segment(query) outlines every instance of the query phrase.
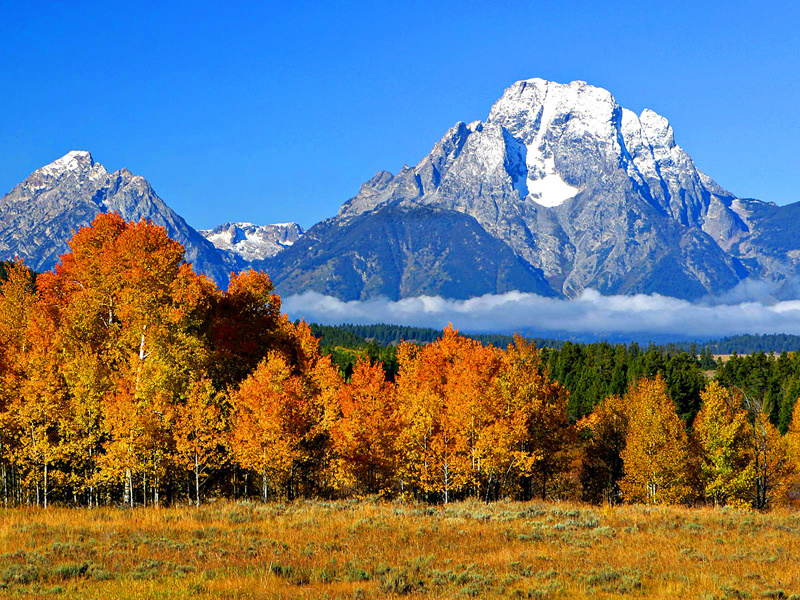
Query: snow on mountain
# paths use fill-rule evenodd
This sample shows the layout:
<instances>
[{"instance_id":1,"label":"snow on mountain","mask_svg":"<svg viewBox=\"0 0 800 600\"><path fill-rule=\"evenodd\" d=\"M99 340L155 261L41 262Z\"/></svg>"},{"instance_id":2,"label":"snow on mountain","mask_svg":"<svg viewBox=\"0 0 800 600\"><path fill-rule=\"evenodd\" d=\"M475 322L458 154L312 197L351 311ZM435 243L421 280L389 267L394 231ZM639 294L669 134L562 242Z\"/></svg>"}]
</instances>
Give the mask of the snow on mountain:
<instances>
[{"instance_id":1,"label":"snow on mountain","mask_svg":"<svg viewBox=\"0 0 800 600\"><path fill-rule=\"evenodd\" d=\"M289 222L258 226L248 222L222 224L212 229L200 230L200 233L218 249L230 252L249 262L266 259L275 255L285 248L290 246L302 236L304 231L297 223Z\"/></svg>"}]
</instances>

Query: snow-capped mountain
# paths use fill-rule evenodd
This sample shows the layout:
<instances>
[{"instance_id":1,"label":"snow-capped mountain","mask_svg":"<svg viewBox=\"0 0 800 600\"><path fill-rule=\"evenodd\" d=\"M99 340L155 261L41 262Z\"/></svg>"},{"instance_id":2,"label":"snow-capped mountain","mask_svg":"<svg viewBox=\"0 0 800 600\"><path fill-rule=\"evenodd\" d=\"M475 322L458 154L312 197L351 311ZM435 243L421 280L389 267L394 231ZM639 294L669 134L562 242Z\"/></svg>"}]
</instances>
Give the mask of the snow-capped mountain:
<instances>
[{"instance_id":1,"label":"snow-capped mountain","mask_svg":"<svg viewBox=\"0 0 800 600\"><path fill-rule=\"evenodd\" d=\"M785 245L798 245L787 235L772 236L770 245L761 224L776 221L776 214L789 214L789 208L734 196L696 168L691 158L677 143L667 119L647 109L639 115L620 106L608 91L577 80L566 85L535 78L513 84L493 106L485 122L457 123L414 168L405 167L395 176L383 170L363 185L358 194L343 205L338 215L311 228L300 241L267 263L280 292L289 293L312 289L352 300L380 294L393 298L438 292L447 287L451 296L464 297L516 289L541 292L542 280L553 295L573 296L590 287L605 293L657 292L686 299L727 290L748 275L779 280L796 273L800 253L786 252ZM514 260L501 266L492 254L481 258L482 271L458 271L467 265L435 261L469 245L464 239L451 248L419 248L396 236L398 230L412 230L407 220L431 225L421 208L431 209L443 223L453 219L467 220L508 250ZM525 281L503 276L512 262L533 275ZM418 285L419 257L428 252L426 284ZM354 235L354 231L386 230L382 239ZM352 240L343 248L342 239Z\"/></svg>"},{"instance_id":2,"label":"snow-capped mountain","mask_svg":"<svg viewBox=\"0 0 800 600\"><path fill-rule=\"evenodd\" d=\"M736 197L699 170L678 143L667 119L647 109L638 115L620 106L608 91L580 81L563 84L532 78L512 85L492 107L485 121L455 124L420 162L395 174L380 170L333 216L304 231L294 223L257 226L250 223L229 223L198 233L163 203L144 179L124 169L110 173L86 152L72 152L35 172L0 200L0 260L21 256L36 270L53 268L74 230L90 222L98 212L118 211L127 219L147 218L165 227L170 236L186 245L187 261L223 285L230 271L252 267L266 269L282 295L313 290L350 300L381 296L395 299L423 294L460 298L516 290L572 298L588 287L607 294L657 293L691 299L728 290L747 277L793 285L800 273L800 202L786 206Z\"/></svg>"},{"instance_id":3,"label":"snow-capped mountain","mask_svg":"<svg viewBox=\"0 0 800 600\"><path fill-rule=\"evenodd\" d=\"M212 229L198 231L218 249L235 254L247 262L262 260L272 257L285 248L290 246L302 236L305 231L296 223L279 223L259 226L248 222L222 224Z\"/></svg>"},{"instance_id":4,"label":"snow-capped mountain","mask_svg":"<svg viewBox=\"0 0 800 600\"><path fill-rule=\"evenodd\" d=\"M137 221L144 218L164 227L169 236L185 245L187 261L222 285L226 285L233 263L164 203L144 178L124 169L110 173L86 151L72 151L55 161L35 171L0 200L0 258L9 259L19 256L33 269L39 271L52 269L58 261L59 256L69 251L67 243L75 230L90 223L99 212L119 212L125 219Z\"/></svg>"}]
</instances>

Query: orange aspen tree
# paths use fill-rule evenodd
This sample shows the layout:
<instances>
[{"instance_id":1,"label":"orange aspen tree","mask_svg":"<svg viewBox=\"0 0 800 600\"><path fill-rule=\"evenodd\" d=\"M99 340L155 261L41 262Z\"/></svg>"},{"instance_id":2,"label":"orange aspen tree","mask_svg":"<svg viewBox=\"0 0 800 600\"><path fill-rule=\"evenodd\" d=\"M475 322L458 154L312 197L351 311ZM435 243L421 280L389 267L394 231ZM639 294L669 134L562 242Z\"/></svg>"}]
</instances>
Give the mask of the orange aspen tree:
<instances>
[{"instance_id":1,"label":"orange aspen tree","mask_svg":"<svg viewBox=\"0 0 800 600\"><path fill-rule=\"evenodd\" d=\"M396 389L400 422L400 433L398 440L401 456L400 475L425 495L436 493L441 495L445 503L473 483L480 466L478 442L483 417L480 408L499 363L498 351L483 348L479 342L462 337L450 326L444 330L442 338L422 349L403 343L398 352L400 369Z\"/></svg>"},{"instance_id":2,"label":"orange aspen tree","mask_svg":"<svg viewBox=\"0 0 800 600\"><path fill-rule=\"evenodd\" d=\"M186 403L177 409L174 427L174 432L177 454L184 467L192 471L195 485L195 503L198 508L201 502L201 479L205 476L208 469L218 464L221 458L221 443L223 439L224 423L219 397L209 379L204 379L194 383L191 387Z\"/></svg>"},{"instance_id":3,"label":"orange aspen tree","mask_svg":"<svg viewBox=\"0 0 800 600\"><path fill-rule=\"evenodd\" d=\"M231 450L236 461L245 469L251 469L262 476L262 500L267 501L270 485L274 488L287 487L290 499L292 496L292 479L300 466L307 458L305 443L314 428L309 402L301 377L292 374L292 367L285 358L273 351L268 356L231 396L232 411L231 424Z\"/></svg>"},{"instance_id":4,"label":"orange aspen tree","mask_svg":"<svg viewBox=\"0 0 800 600\"><path fill-rule=\"evenodd\" d=\"M629 421L625 447L622 453L625 475L619 484L627 501L651 504L677 504L686 498L690 492L688 470L690 461L688 439L683 420L677 415L673 401L668 397L664 380L659 376L653 379L643 378L633 384L625 397Z\"/></svg>"},{"instance_id":5,"label":"orange aspen tree","mask_svg":"<svg viewBox=\"0 0 800 600\"><path fill-rule=\"evenodd\" d=\"M749 427L747 414L728 390L716 381L711 381L701 395L702 405L693 425L693 434L700 456L700 479L704 497L711 500L716 505L732 503L737 504L744 502L749 498L755 482L755 467L748 442Z\"/></svg>"},{"instance_id":6,"label":"orange aspen tree","mask_svg":"<svg viewBox=\"0 0 800 600\"><path fill-rule=\"evenodd\" d=\"M329 428L333 455L333 468L336 487L352 487L372 494L386 489L391 485L396 463L395 440L398 433L393 384L386 381L382 364L371 365L368 358L361 358L355 367L349 383L342 386L331 409L336 413L330 416Z\"/></svg>"},{"instance_id":7,"label":"orange aspen tree","mask_svg":"<svg viewBox=\"0 0 800 600\"><path fill-rule=\"evenodd\" d=\"M42 274L37 282L42 302L55 312L62 344L61 353L69 383L76 386L72 396L77 404L76 412L88 420L84 425L91 429L98 412L93 404L100 398L111 406L103 408L105 449L115 449L103 458L103 474L122 473L127 504L133 504L134 467L142 477L143 497L146 503L148 483L155 488L166 464L165 447L169 447L167 422L162 416L185 395L188 386L205 367L209 355L204 335L217 295L215 286L204 277L197 276L183 260L183 247L167 237L164 229L145 222L127 223L115 214L101 214L89 226L77 232L70 243L71 251L63 257L55 272ZM123 469L110 464L113 457L126 461ZM83 363L103 365L88 372ZM128 425L119 419L128 414L133 420Z\"/></svg>"},{"instance_id":8,"label":"orange aspen tree","mask_svg":"<svg viewBox=\"0 0 800 600\"><path fill-rule=\"evenodd\" d=\"M231 275L228 288L215 304L210 334L210 338L214 349L212 364L214 379L219 389L239 383L257 367L269 351L290 343L292 338L285 319L280 312L281 305L279 297L273 293L273 284L266 273L249 270Z\"/></svg>"}]
</instances>

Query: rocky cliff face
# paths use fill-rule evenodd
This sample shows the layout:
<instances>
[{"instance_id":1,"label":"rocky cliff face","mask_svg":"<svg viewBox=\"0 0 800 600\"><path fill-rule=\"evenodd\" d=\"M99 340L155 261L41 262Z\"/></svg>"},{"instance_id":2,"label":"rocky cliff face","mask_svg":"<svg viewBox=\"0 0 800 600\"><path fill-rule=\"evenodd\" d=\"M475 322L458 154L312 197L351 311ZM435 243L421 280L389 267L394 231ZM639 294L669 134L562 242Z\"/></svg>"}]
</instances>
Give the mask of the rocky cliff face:
<instances>
[{"instance_id":1,"label":"rocky cliff face","mask_svg":"<svg viewBox=\"0 0 800 600\"><path fill-rule=\"evenodd\" d=\"M112 211L120 213L127 220L147 219L165 228L169 236L183 244L186 250L186 261L222 285L227 285L230 268L235 266L234 261L218 252L213 245L191 227L159 198L145 179L125 169L110 173L87 152L74 151L33 173L0 200L0 255L4 258L21 257L32 268L39 271L52 269L58 261L59 256L69 251L67 243L74 231L90 223L98 213Z\"/></svg>"},{"instance_id":2,"label":"rocky cliff face","mask_svg":"<svg viewBox=\"0 0 800 600\"><path fill-rule=\"evenodd\" d=\"M415 168L406 167L395 176L383 170L363 185L358 194L343 205L337 216L308 231L307 244L287 250L270 266L283 293L297 292L309 285L303 273L311 272L319 262L335 257L329 254L357 217L362 230L368 221L385 222L389 210L424 206L436 209L438 215L449 212L472 217L482 230L527 266L542 274L553 294L571 297L590 287L605 293L658 293L690 299L727 290L747 276L786 277L795 263L773 255L753 226L781 209L771 204L737 198L696 168L688 154L676 144L674 132L666 119L647 109L640 116L619 106L608 91L578 81L565 85L534 78L513 84L493 106L485 122L456 123ZM348 298L373 296L372 273L364 270L360 275L328 286L328 293ZM457 296L475 295L467 273L457 275L465 289ZM365 239L352 241L351 251L362 256L367 249ZM369 252L389 253L388 246L379 251L380 240L369 239ZM540 290L540 282L517 288L527 292ZM401 297L418 293L408 289L389 296ZM509 262L495 265L501 274ZM489 291L501 292L505 283Z\"/></svg>"}]
</instances>

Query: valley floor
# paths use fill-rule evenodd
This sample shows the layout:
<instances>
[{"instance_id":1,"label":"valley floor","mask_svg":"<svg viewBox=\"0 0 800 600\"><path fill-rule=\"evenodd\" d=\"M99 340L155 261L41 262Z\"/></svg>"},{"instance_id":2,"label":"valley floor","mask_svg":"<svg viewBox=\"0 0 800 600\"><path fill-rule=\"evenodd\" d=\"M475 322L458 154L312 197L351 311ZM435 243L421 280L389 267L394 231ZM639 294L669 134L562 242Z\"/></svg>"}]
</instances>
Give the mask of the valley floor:
<instances>
[{"instance_id":1,"label":"valley floor","mask_svg":"<svg viewBox=\"0 0 800 600\"><path fill-rule=\"evenodd\" d=\"M641 507L594 508L581 505L501 502L487 505L472 501L444 506L358 501L278 504L215 503L195 508L0 510L0 597L93 599L198 598L382 598L404 595L411 598L621 598L800 598L800 513L781 510L761 514L728 510Z\"/></svg>"}]
</instances>

